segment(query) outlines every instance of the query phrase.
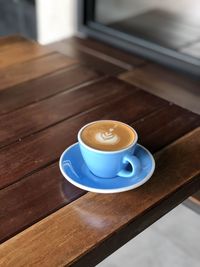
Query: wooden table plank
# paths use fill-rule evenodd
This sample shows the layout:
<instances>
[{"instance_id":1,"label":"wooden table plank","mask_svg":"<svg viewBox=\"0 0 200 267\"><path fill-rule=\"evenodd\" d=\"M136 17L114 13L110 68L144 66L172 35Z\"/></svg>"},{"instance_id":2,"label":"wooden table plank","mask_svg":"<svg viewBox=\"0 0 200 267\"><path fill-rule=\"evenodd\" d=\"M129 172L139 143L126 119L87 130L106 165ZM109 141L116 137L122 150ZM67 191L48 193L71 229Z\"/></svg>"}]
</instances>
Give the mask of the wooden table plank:
<instances>
[{"instance_id":1,"label":"wooden table plank","mask_svg":"<svg viewBox=\"0 0 200 267\"><path fill-rule=\"evenodd\" d=\"M128 94L128 98L118 95L118 99L113 100L113 95L109 95L110 101L107 97L102 105L96 106L80 115L71 118L53 126L36 134L32 134L27 138L20 140L16 143L1 149L0 152L0 171L2 178L0 181L0 188L4 187L22 178L33 171L45 166L58 158L64 149L71 144L76 141L76 135L81 126L88 122L100 119L108 118L121 120L130 123L141 118L150 112L155 110L163 105L163 101L153 96L149 96L141 91L141 96L137 96ZM149 98L153 97L148 106L142 105L141 100L151 99ZM128 103L126 105L128 112L124 112L124 103ZM121 87L121 90L125 93L125 87ZM133 98L135 102L133 106Z\"/></svg>"},{"instance_id":2,"label":"wooden table plank","mask_svg":"<svg viewBox=\"0 0 200 267\"><path fill-rule=\"evenodd\" d=\"M130 53L126 52L114 47L99 41L97 41L91 38L83 38L73 37L62 42L67 42L71 44L72 46L76 45L80 50L86 53L96 56L97 58L104 59L107 61L120 66L128 70L136 66L144 64L145 60L134 55Z\"/></svg>"},{"instance_id":3,"label":"wooden table plank","mask_svg":"<svg viewBox=\"0 0 200 267\"><path fill-rule=\"evenodd\" d=\"M37 103L28 106L6 115L0 117L0 124L2 128L0 132L0 147L9 143L46 128L52 125L79 113L83 112L89 109L107 101L113 99L113 97L118 98L123 94L124 96L132 93L139 89L137 89L134 87L115 78L107 78L93 84L76 89L65 91L52 97ZM159 99L155 98L158 103Z\"/></svg>"},{"instance_id":4,"label":"wooden table plank","mask_svg":"<svg viewBox=\"0 0 200 267\"><path fill-rule=\"evenodd\" d=\"M44 75L65 67L70 66L76 63L77 63L77 61L73 59L64 56L58 53L52 53L48 55L37 59L36 59L11 66L8 67L1 70L0 77L1 82L0 85L0 90L3 90L7 88L18 84L27 81L40 77Z\"/></svg>"},{"instance_id":5,"label":"wooden table plank","mask_svg":"<svg viewBox=\"0 0 200 267\"><path fill-rule=\"evenodd\" d=\"M25 179L8 187L3 190L0 190L0 204L1 202L0 211L0 225L4 225L4 227L0 227L0 243L26 228L36 222L47 216L55 211L86 193L80 189L67 182L62 175L58 166L58 161L56 163L38 172L33 174Z\"/></svg>"},{"instance_id":6,"label":"wooden table plank","mask_svg":"<svg viewBox=\"0 0 200 267\"><path fill-rule=\"evenodd\" d=\"M45 266L68 266L72 264L75 266L93 266L112 252L128 241L185 199L196 190L200 188L200 173L199 169L200 161L200 127L194 131L183 137L156 155L156 161L157 165L155 173L148 183L137 189L127 192L116 194L100 194L88 193L72 203L68 205L2 244L0 248L0 265L5 266L25 266L29 264L35 264Z\"/></svg>"},{"instance_id":7,"label":"wooden table plank","mask_svg":"<svg viewBox=\"0 0 200 267\"><path fill-rule=\"evenodd\" d=\"M48 46L52 49L59 52L76 59L83 64L86 65L95 70L100 71L105 74L109 75L118 74L127 69L123 67L122 67L120 63L120 67L115 61L115 64L112 63L108 61L104 58L100 58L90 54L82 51L78 45L71 45L69 41L68 43L68 38L66 41L57 42L50 45Z\"/></svg>"},{"instance_id":8,"label":"wooden table plank","mask_svg":"<svg viewBox=\"0 0 200 267\"><path fill-rule=\"evenodd\" d=\"M1 36L0 39L0 45L1 49L7 48L9 47L16 46L14 45L21 43L19 44L28 43L32 43L32 41L25 38L19 35L11 35L7 36Z\"/></svg>"},{"instance_id":9,"label":"wooden table plank","mask_svg":"<svg viewBox=\"0 0 200 267\"><path fill-rule=\"evenodd\" d=\"M165 99L199 114L200 114L200 98L199 94L200 80L193 77L190 77L180 73L168 69L155 64L148 64L138 68L137 68L129 72L120 75L120 78L145 90Z\"/></svg>"},{"instance_id":10,"label":"wooden table plank","mask_svg":"<svg viewBox=\"0 0 200 267\"><path fill-rule=\"evenodd\" d=\"M75 86L80 85L85 85L85 82L93 81L99 78L102 74L94 71L85 67L86 66L77 65L75 66L69 67L59 70L53 72L37 79L25 82L16 86L9 88L9 90L4 90L0 91L0 104L1 108L0 111L0 115L11 112L15 110L31 104L37 102L66 90L70 89Z\"/></svg>"},{"instance_id":11,"label":"wooden table plank","mask_svg":"<svg viewBox=\"0 0 200 267\"><path fill-rule=\"evenodd\" d=\"M0 52L0 69L7 67L14 64L19 63L33 59L48 54L53 51L51 49L46 47L37 45L36 43L28 42L20 42L16 44L11 46L7 46L4 48L1 47Z\"/></svg>"},{"instance_id":12,"label":"wooden table plank","mask_svg":"<svg viewBox=\"0 0 200 267\"><path fill-rule=\"evenodd\" d=\"M170 108L166 107L152 115L151 114L145 118L142 118L142 121L137 122L132 125L137 131L139 135L139 143L141 139L142 144L153 152L157 151L168 145L172 142L188 132L194 129L200 125L200 116L193 114L195 113L188 112L175 105L170 104Z\"/></svg>"}]
</instances>

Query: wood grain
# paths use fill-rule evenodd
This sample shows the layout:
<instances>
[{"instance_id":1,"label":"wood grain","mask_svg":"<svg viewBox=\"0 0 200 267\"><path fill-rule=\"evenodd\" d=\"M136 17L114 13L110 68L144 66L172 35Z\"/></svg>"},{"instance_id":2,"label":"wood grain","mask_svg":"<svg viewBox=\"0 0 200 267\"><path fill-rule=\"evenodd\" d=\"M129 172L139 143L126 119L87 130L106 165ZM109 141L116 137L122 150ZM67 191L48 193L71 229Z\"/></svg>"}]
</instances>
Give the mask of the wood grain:
<instances>
[{"instance_id":1,"label":"wood grain","mask_svg":"<svg viewBox=\"0 0 200 267\"><path fill-rule=\"evenodd\" d=\"M40 130L50 126L63 120L73 116L114 98L112 97L119 98L123 94L124 96L133 92L137 90L136 88L119 80L115 78L108 78L87 86L80 87L77 91L76 89L65 91L45 100L36 103L23 108L16 111L0 117L0 124L2 128L0 132L0 146L2 146L23 137L34 133Z\"/></svg>"},{"instance_id":2,"label":"wood grain","mask_svg":"<svg viewBox=\"0 0 200 267\"><path fill-rule=\"evenodd\" d=\"M9 187L5 188L5 190L0 190L0 225L4 225L6 227L0 227L0 243L26 228L41 219L76 199L85 193L85 192L79 189L66 181L59 170L58 164L57 162L44 169Z\"/></svg>"},{"instance_id":3,"label":"wood grain","mask_svg":"<svg viewBox=\"0 0 200 267\"><path fill-rule=\"evenodd\" d=\"M37 59L36 59L11 66L8 67L3 69L0 74L0 79L1 81L0 86L0 90L3 90L7 88L18 84L30 80L40 77L44 75L65 67L70 66L78 62L75 60L64 56L58 53L52 53L48 55Z\"/></svg>"},{"instance_id":4,"label":"wood grain","mask_svg":"<svg viewBox=\"0 0 200 267\"><path fill-rule=\"evenodd\" d=\"M71 88L80 84L84 86L84 83L90 81L95 80L103 75L98 72L92 70L80 65L76 66L67 67L60 70L57 70L52 73L46 75L36 79L29 81L23 83L12 87L8 90L4 90L0 91L0 104L1 108L0 111L0 115L4 114L31 104L35 102L41 101L41 100L54 95L60 92L65 91Z\"/></svg>"},{"instance_id":5,"label":"wood grain","mask_svg":"<svg viewBox=\"0 0 200 267\"><path fill-rule=\"evenodd\" d=\"M45 266L86 266L93 266L112 252L128 241L185 199L192 193L200 188L199 170L200 160L200 127L163 150L155 156L157 164L155 173L148 183L135 190L118 194L100 194L88 193L72 203L68 205L2 244L0 248L0 265L5 266L24 266L34 264Z\"/></svg>"},{"instance_id":6,"label":"wood grain","mask_svg":"<svg viewBox=\"0 0 200 267\"><path fill-rule=\"evenodd\" d=\"M145 63L144 59L141 58L134 55L121 50L99 41L97 41L91 38L84 38L72 37L63 42L69 42L72 46L76 45L80 50L84 52L95 56L98 58L103 59L105 60L128 70L134 67Z\"/></svg>"},{"instance_id":7,"label":"wood grain","mask_svg":"<svg viewBox=\"0 0 200 267\"><path fill-rule=\"evenodd\" d=\"M148 116L143 118L137 122L132 124L132 125L137 131L139 135L139 140L142 144L153 152L157 151L168 145L172 142L188 132L194 129L200 125L200 116L190 112L188 112L177 106L170 103L168 107L164 107L163 109Z\"/></svg>"},{"instance_id":8,"label":"wood grain","mask_svg":"<svg viewBox=\"0 0 200 267\"><path fill-rule=\"evenodd\" d=\"M200 80L193 77L190 77L180 73L168 69L155 64L147 64L147 65L134 69L135 70L120 75L120 78L133 84L149 92L165 99L199 114L200 114L200 99L199 92Z\"/></svg>"},{"instance_id":9,"label":"wood grain","mask_svg":"<svg viewBox=\"0 0 200 267\"><path fill-rule=\"evenodd\" d=\"M16 44L11 46L7 46L4 48L1 47L0 52L0 69L7 67L14 64L19 63L33 59L50 53L51 51L52 53L51 49L43 46L40 46L34 43L28 42L20 42Z\"/></svg>"},{"instance_id":10,"label":"wood grain","mask_svg":"<svg viewBox=\"0 0 200 267\"><path fill-rule=\"evenodd\" d=\"M113 95L108 96L111 99L105 98L106 103L95 107L80 115L75 116L43 131L36 134L32 134L28 137L24 139L19 139L16 143L1 149L0 152L0 171L2 178L0 181L0 188L4 187L20 179L29 173L48 164L57 159L65 148L74 142L76 142L76 134L81 127L88 122L100 119L115 119L130 123L138 119L152 111L154 111L162 105L159 99L153 98L149 103L148 107L142 105L141 100L146 101L145 93L137 97L133 91L133 97L129 94L124 97L119 96L119 99L112 101ZM122 88L123 92L125 93L125 87ZM125 107L129 112L124 112ZM135 102L133 106L133 99Z\"/></svg>"},{"instance_id":11,"label":"wood grain","mask_svg":"<svg viewBox=\"0 0 200 267\"><path fill-rule=\"evenodd\" d=\"M105 74L109 75L118 74L127 69L121 66L122 65L119 66L108 61L104 58L96 57L96 55L93 55L81 50L81 49L78 45L74 43L74 45L71 44L70 40L66 39L65 41L57 42L50 45L49 44L50 49L57 51L71 57L76 59L83 64L88 66L94 70L100 71Z\"/></svg>"},{"instance_id":12,"label":"wood grain","mask_svg":"<svg viewBox=\"0 0 200 267\"><path fill-rule=\"evenodd\" d=\"M1 49L7 48L12 46L16 46L14 45L21 43L19 44L28 43L33 43L33 41L27 39L19 35L11 35L7 36L1 36L0 39L0 45Z\"/></svg>"}]
</instances>

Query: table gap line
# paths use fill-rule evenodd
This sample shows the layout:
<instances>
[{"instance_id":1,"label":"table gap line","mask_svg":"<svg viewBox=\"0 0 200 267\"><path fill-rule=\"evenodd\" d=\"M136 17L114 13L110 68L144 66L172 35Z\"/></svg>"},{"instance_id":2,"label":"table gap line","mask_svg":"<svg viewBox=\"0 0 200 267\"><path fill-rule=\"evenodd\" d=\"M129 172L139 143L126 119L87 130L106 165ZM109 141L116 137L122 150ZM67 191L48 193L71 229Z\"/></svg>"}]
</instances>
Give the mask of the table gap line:
<instances>
[{"instance_id":1,"label":"table gap line","mask_svg":"<svg viewBox=\"0 0 200 267\"><path fill-rule=\"evenodd\" d=\"M40 217L37 217L39 218L32 221L32 222L16 231L13 233L4 238L3 237L0 241L0 244L2 244L11 238L25 230L35 224L47 217L51 215L52 214L65 206L69 205L70 204L78 199L84 195L85 195L89 192L83 190L83 192L78 196L73 198L70 202L61 204L59 207L52 209L52 211L51 212L44 215Z\"/></svg>"},{"instance_id":2,"label":"table gap line","mask_svg":"<svg viewBox=\"0 0 200 267\"><path fill-rule=\"evenodd\" d=\"M9 90L9 88L11 88L19 86L25 83L39 79L54 73L58 71L60 71L66 68L67 68L67 66L64 66L60 67L54 70L51 70L50 72L43 74L40 76L33 78L28 79L30 80L26 80L10 86L6 87L3 88L5 89L0 89L0 92L5 90ZM76 62L75 62L70 65L69 64L69 68L71 66L76 66L80 65L78 61ZM71 59L73 59L72 57Z\"/></svg>"},{"instance_id":3,"label":"table gap line","mask_svg":"<svg viewBox=\"0 0 200 267\"><path fill-rule=\"evenodd\" d=\"M86 44L80 44L80 43L75 41L77 50L82 51L87 54L91 55L97 58L98 59L102 59L106 61L122 68L126 71L129 71L138 66L144 65L145 59L141 57L137 56L141 61L140 63L132 63L134 64L129 63L124 60L122 60L111 55L111 56L98 49L96 51L94 48L86 46L88 45ZM125 52L123 53L131 56L131 54L125 51L118 51L121 52ZM62 41L63 44L65 44L65 41ZM116 48L116 50L120 50L118 49ZM144 62L142 62L143 60Z\"/></svg>"},{"instance_id":4,"label":"table gap line","mask_svg":"<svg viewBox=\"0 0 200 267\"><path fill-rule=\"evenodd\" d=\"M6 186L2 186L4 187L0 188L0 191L6 188L8 188L14 184L15 184L21 181L31 175L35 173L40 171L40 170L44 169L49 166L54 164L59 161L59 158L61 157L57 157L57 158L41 166L26 174L17 180L18 181L13 182ZM167 109L168 106L166 106L157 109L151 112L142 118L147 118L161 111L162 110ZM90 110L88 110L84 112L84 114L86 114L91 111L97 108L95 107L94 107ZM137 119L133 122L129 124L131 125L140 121L142 119L140 118L141 119ZM81 116L83 113L82 113L75 116L77 117ZM69 119L69 120L74 119L74 117L70 118ZM155 151L154 154L158 152L156 151ZM174 142L179 139L179 138L174 141ZM102 106L104 105L100 105L98 106ZM117 99L120 100L120 99L121 98ZM28 137L27 135L26 139ZM17 142L16 140L15 144ZM120 97L123 98L125 97Z\"/></svg>"},{"instance_id":5,"label":"table gap line","mask_svg":"<svg viewBox=\"0 0 200 267\"><path fill-rule=\"evenodd\" d=\"M82 45L78 45L78 49L90 55L94 56L98 59L102 59L106 61L122 68L125 70L130 70L135 66L133 66L130 64L115 58L111 56L107 55L102 52L100 52L96 50L86 47Z\"/></svg>"},{"instance_id":6,"label":"table gap line","mask_svg":"<svg viewBox=\"0 0 200 267\"><path fill-rule=\"evenodd\" d=\"M0 188L0 192L2 190L4 190L15 184L17 184L19 182L32 175L35 173L36 173L54 164L58 162L59 158L57 157L56 159L52 160L41 166L22 176L21 178L14 182L12 182L8 185L6 185Z\"/></svg>"},{"instance_id":7,"label":"table gap line","mask_svg":"<svg viewBox=\"0 0 200 267\"><path fill-rule=\"evenodd\" d=\"M54 71L52 71L48 73L43 74L43 75L36 78L34 80L36 79L40 80L38 79L44 78L48 78L48 76L56 74L57 72L64 71L64 69L68 70L72 70L77 68L81 66L85 67L84 66L83 64L76 63L78 64L75 64L63 67L60 69L58 69ZM6 87L6 90L9 89L7 90L11 89L15 89L15 87L17 87L23 84L29 83L29 82L33 80L33 79L30 80L26 81L25 81L21 83L15 85L9 86L11 87ZM3 90L0 91L1 94L1 91L5 91Z\"/></svg>"},{"instance_id":8,"label":"table gap line","mask_svg":"<svg viewBox=\"0 0 200 267\"><path fill-rule=\"evenodd\" d=\"M87 57L89 57L93 59L95 59L95 61L103 62L103 63L112 65L113 67L118 68L118 69L111 71L113 72L109 74L116 77L116 76L124 72L128 71L128 70L117 65L113 63L108 61L103 58L95 56L90 53L88 53L80 49L76 48L76 52L77 51L81 53ZM56 51L60 54L65 56L70 57L70 53L65 51L63 50L65 49L54 48L57 49L53 51L57 52ZM89 60L89 62L85 64L87 66L91 68L96 71L101 71L100 68L95 69L97 68L94 65L94 63L91 63ZM76 60L83 63L79 56L75 56L71 58L75 60Z\"/></svg>"},{"instance_id":9,"label":"table gap line","mask_svg":"<svg viewBox=\"0 0 200 267\"><path fill-rule=\"evenodd\" d=\"M2 70L6 70L8 67L8 69L13 67L14 66L15 68L16 64L18 66L20 66L32 61L32 62L36 61L41 58L45 58L45 57L47 58L52 56L53 55L60 54L59 51L48 51L50 52L43 55L30 59L29 59L26 61L21 62L17 62L4 68L2 68ZM71 58L72 57L66 55L66 58L74 60L75 60L77 59Z\"/></svg>"},{"instance_id":10,"label":"table gap line","mask_svg":"<svg viewBox=\"0 0 200 267\"><path fill-rule=\"evenodd\" d=\"M100 81L107 78L108 76L106 75L101 77L100 77L89 80L84 82L80 82L80 83L74 86L72 85L71 87L63 89L64 90L58 91L57 92L57 93L49 95L45 97L38 100L39 101L32 102L9 111L5 113L0 114L0 116L3 116L11 113L24 108L30 106L34 105L35 104L40 103L48 99L64 93L72 92L82 88L83 87L87 86Z\"/></svg>"},{"instance_id":11,"label":"table gap line","mask_svg":"<svg viewBox=\"0 0 200 267\"><path fill-rule=\"evenodd\" d=\"M32 61L37 60L41 58L46 57L49 55L51 55L57 53L57 51L49 51L49 52L39 55L38 55L33 58L26 59L20 62L16 62L7 66L3 67L0 67L1 72L2 70L6 70L8 68L12 68L12 66L18 65L25 64Z\"/></svg>"},{"instance_id":12,"label":"table gap line","mask_svg":"<svg viewBox=\"0 0 200 267\"><path fill-rule=\"evenodd\" d=\"M155 115L156 114L161 111L167 109L172 105L169 104L167 105L166 105L162 107L158 108L155 110L140 118L139 118L136 120L130 123L130 126L134 128L134 124L135 124L148 118Z\"/></svg>"},{"instance_id":13,"label":"table gap line","mask_svg":"<svg viewBox=\"0 0 200 267\"><path fill-rule=\"evenodd\" d=\"M1 149L5 149L5 148L14 144L27 138L30 136L37 134L46 130L57 125L57 124L61 123L65 121L71 120L73 117L73 119L88 113L89 112L90 112L104 106L105 104L105 106L109 103L114 103L120 100L121 99L126 98L126 97L134 94L140 90L138 89L133 92L130 93L125 96L121 96L121 95L117 98L113 99L115 100L110 100L105 103L105 101L99 104L88 109L89 110L79 112L69 116L57 121L57 122L51 124L45 127L31 133L20 137L20 136L16 139L13 141L4 145L0 146L0 152L1 150Z\"/></svg>"}]
</instances>

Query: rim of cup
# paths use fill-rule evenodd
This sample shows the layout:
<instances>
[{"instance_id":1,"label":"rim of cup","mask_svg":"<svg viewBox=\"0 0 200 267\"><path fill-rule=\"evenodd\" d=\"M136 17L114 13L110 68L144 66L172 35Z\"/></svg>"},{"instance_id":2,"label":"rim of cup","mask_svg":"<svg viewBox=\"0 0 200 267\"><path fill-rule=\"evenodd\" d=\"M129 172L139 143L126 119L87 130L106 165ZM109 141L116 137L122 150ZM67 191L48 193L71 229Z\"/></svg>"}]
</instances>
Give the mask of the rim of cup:
<instances>
[{"instance_id":1,"label":"rim of cup","mask_svg":"<svg viewBox=\"0 0 200 267\"><path fill-rule=\"evenodd\" d=\"M133 146L137 143L138 139L138 135L136 131L132 127L127 124L120 121L114 120L95 120L97 121L93 121L85 125L79 130L78 135L78 142L80 143L88 149L95 152L105 154L112 154L121 152L125 151ZM135 135L134 142L132 143L128 146L124 148L117 150L112 151L108 151L96 149L84 143L84 142L81 137L81 134L84 129L90 125L99 122L108 122L106 121L111 121L123 124L127 127L128 127L133 131Z\"/></svg>"}]
</instances>

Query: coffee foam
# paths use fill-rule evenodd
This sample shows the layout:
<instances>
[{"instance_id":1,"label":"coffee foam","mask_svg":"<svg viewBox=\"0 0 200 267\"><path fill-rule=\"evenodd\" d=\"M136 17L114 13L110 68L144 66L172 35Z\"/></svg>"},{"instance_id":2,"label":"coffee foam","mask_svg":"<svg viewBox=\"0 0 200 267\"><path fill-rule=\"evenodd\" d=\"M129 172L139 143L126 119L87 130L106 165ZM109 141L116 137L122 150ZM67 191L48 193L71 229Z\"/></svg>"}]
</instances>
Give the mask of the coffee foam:
<instances>
[{"instance_id":1,"label":"coffee foam","mask_svg":"<svg viewBox=\"0 0 200 267\"><path fill-rule=\"evenodd\" d=\"M119 150L128 147L135 139L135 134L133 130L127 125L120 122L112 121L106 120L108 121L101 121L95 122L89 125L84 128L81 134L81 137L84 143L93 148L101 150L110 151Z\"/></svg>"},{"instance_id":2,"label":"coffee foam","mask_svg":"<svg viewBox=\"0 0 200 267\"><path fill-rule=\"evenodd\" d=\"M120 141L120 137L117 134L113 133L114 129L113 128L109 128L108 131L100 131L95 134L95 138L97 142L107 145L106 144L114 145L116 144Z\"/></svg>"}]
</instances>

